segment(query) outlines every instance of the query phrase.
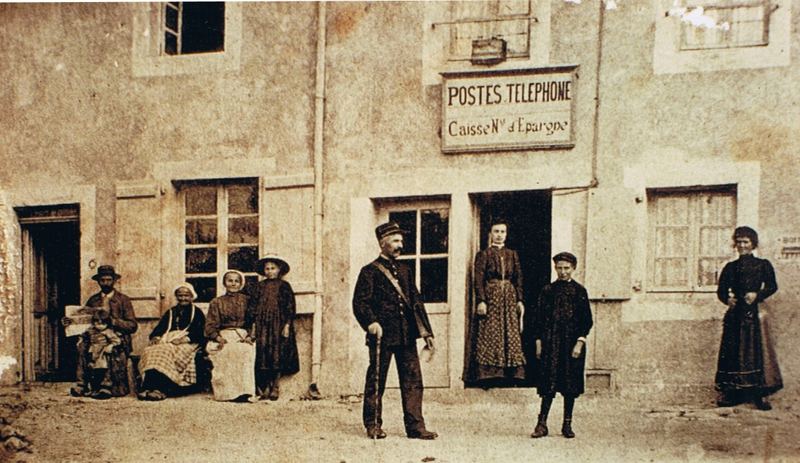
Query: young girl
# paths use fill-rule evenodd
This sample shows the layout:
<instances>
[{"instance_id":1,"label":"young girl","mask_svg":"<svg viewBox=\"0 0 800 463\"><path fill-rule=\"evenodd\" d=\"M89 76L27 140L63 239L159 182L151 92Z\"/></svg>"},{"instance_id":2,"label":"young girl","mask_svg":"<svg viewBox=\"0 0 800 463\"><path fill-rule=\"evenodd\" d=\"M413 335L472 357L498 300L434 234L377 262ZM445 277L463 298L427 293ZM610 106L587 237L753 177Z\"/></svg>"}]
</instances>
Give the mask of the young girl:
<instances>
[{"instance_id":1,"label":"young girl","mask_svg":"<svg viewBox=\"0 0 800 463\"><path fill-rule=\"evenodd\" d=\"M206 319L205 334L208 342L206 351L213 366L211 382L215 400L222 401L233 400L244 401L254 395L253 371L255 359L255 347L248 334L250 327L247 323L246 317L248 297L240 291L245 283L245 276L237 270L228 270L223 276L223 282L227 293L210 301Z\"/></svg>"},{"instance_id":2,"label":"young girl","mask_svg":"<svg viewBox=\"0 0 800 463\"><path fill-rule=\"evenodd\" d=\"M290 270L288 263L276 255L270 254L259 260L256 270L266 278L258 283L250 296L248 315L253 319L253 336L256 341L256 387L261 399L277 400L279 396L279 380L281 375L296 373L299 369L298 355L293 324L296 311L294 294L290 284L282 279Z\"/></svg>"},{"instance_id":3,"label":"young girl","mask_svg":"<svg viewBox=\"0 0 800 463\"><path fill-rule=\"evenodd\" d=\"M537 390L541 398L541 405L537 424L531 436L536 439L548 435L547 418L555 393L560 393L564 400L564 412L561 432L564 437L571 438L575 437L571 424L575 399L584 392L584 370L586 354L586 338L593 324L587 291L583 286L573 280L571 276L577 264L577 258L571 253L563 252L552 257L558 280L545 286L540 293L535 321L535 342L536 356L539 361Z\"/></svg>"}]
</instances>

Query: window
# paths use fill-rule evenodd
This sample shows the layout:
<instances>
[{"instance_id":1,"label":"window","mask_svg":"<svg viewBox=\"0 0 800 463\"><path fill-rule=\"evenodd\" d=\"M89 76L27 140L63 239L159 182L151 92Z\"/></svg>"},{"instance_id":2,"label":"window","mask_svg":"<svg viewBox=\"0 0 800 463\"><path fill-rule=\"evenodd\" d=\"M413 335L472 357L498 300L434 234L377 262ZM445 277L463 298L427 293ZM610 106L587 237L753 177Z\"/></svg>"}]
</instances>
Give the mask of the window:
<instances>
[{"instance_id":1,"label":"window","mask_svg":"<svg viewBox=\"0 0 800 463\"><path fill-rule=\"evenodd\" d=\"M186 280L194 286L199 296L197 302L208 302L219 294L223 294L222 276L227 269L236 269L245 273L248 283L255 283L258 279L255 269L259 254L259 214L258 181L251 181L218 183L204 182L193 182L182 187L181 193L183 197L185 230L184 253L184 271Z\"/></svg>"},{"instance_id":2,"label":"window","mask_svg":"<svg viewBox=\"0 0 800 463\"><path fill-rule=\"evenodd\" d=\"M163 53L169 55L179 55L197 53L219 52L224 50L225 14L225 2L168 2L164 4L163 17L164 38L163 45Z\"/></svg>"},{"instance_id":3,"label":"window","mask_svg":"<svg viewBox=\"0 0 800 463\"><path fill-rule=\"evenodd\" d=\"M531 6L529 0L490 0L488 1L470 1L452 2L451 7L451 12L449 52L449 59L455 61L470 60L472 55L473 40L482 39L500 38L506 40L506 56L510 58L530 57L530 35L531 21L535 22L537 18L531 16Z\"/></svg>"},{"instance_id":4,"label":"window","mask_svg":"<svg viewBox=\"0 0 800 463\"><path fill-rule=\"evenodd\" d=\"M744 1L738 0L719 0L715 2L707 1L701 4L690 4L682 15L680 41L680 50L690 50L760 46L767 45L769 41L769 29L770 5L768 0Z\"/></svg>"},{"instance_id":5,"label":"window","mask_svg":"<svg viewBox=\"0 0 800 463\"><path fill-rule=\"evenodd\" d=\"M719 272L724 264L732 258L731 234L736 224L736 187L724 187L697 190L648 190L649 249L650 253L650 281L652 290L677 291L715 290Z\"/></svg>"},{"instance_id":6,"label":"window","mask_svg":"<svg viewBox=\"0 0 800 463\"><path fill-rule=\"evenodd\" d=\"M397 222L403 230L409 231L404 240L404 248L401 256L398 260L407 261L414 275L415 283L419 289L425 303L447 303L448 287L448 248L449 226L449 209L444 208L431 208L407 209L389 212L389 220Z\"/></svg>"}]
</instances>

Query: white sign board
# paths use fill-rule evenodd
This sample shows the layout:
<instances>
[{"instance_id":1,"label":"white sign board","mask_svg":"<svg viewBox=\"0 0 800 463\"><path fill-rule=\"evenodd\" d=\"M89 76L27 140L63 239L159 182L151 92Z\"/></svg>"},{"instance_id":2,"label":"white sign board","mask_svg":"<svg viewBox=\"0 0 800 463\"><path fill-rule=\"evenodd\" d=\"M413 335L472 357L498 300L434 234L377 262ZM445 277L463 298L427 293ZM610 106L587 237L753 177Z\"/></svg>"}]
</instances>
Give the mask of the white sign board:
<instances>
[{"instance_id":1,"label":"white sign board","mask_svg":"<svg viewBox=\"0 0 800 463\"><path fill-rule=\"evenodd\" d=\"M575 66L565 67L496 71L443 73L442 98L442 152L447 153L533 149L540 148L574 147L573 132L573 121L575 89Z\"/></svg>"}]
</instances>

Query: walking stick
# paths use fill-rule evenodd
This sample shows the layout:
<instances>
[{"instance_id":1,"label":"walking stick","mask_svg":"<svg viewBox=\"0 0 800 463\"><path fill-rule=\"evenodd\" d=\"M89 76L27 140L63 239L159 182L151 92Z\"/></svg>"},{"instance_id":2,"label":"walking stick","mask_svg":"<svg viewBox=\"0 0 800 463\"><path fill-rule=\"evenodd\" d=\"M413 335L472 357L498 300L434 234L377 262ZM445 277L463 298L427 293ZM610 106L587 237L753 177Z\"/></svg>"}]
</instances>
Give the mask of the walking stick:
<instances>
[{"instance_id":1,"label":"walking stick","mask_svg":"<svg viewBox=\"0 0 800 463\"><path fill-rule=\"evenodd\" d=\"M378 406L379 398L380 376L380 367L381 345L381 338L378 336L376 336L376 343L375 374L375 381L374 404L375 409L374 418L374 427L373 440L377 440L378 421L378 412L379 414Z\"/></svg>"}]
</instances>

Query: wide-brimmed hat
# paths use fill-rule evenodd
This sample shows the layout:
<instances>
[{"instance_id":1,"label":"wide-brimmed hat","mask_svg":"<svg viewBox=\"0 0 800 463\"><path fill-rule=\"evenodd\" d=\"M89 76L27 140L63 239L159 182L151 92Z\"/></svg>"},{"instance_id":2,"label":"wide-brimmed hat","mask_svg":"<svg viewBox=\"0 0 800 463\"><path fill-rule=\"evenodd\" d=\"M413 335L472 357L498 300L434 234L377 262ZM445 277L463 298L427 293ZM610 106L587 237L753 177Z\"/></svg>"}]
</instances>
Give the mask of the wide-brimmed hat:
<instances>
[{"instance_id":1,"label":"wide-brimmed hat","mask_svg":"<svg viewBox=\"0 0 800 463\"><path fill-rule=\"evenodd\" d=\"M114 267L110 265L102 265L99 266L96 274L90 278L94 279L93 280L97 281L103 276L112 276L116 280L121 278L121 275L116 273Z\"/></svg>"},{"instance_id":2,"label":"wide-brimmed hat","mask_svg":"<svg viewBox=\"0 0 800 463\"><path fill-rule=\"evenodd\" d=\"M261 258L258 262L256 268L256 272L264 276L264 267L265 263L270 262L276 263L279 267L280 271L280 275L284 275L290 272L290 267L288 263L278 255L274 253L268 253Z\"/></svg>"},{"instance_id":3,"label":"wide-brimmed hat","mask_svg":"<svg viewBox=\"0 0 800 463\"><path fill-rule=\"evenodd\" d=\"M378 225L375 229L375 236L379 241L383 238L390 235L395 234L404 234L408 233L407 231L402 229L396 222L391 221Z\"/></svg>"}]
</instances>

